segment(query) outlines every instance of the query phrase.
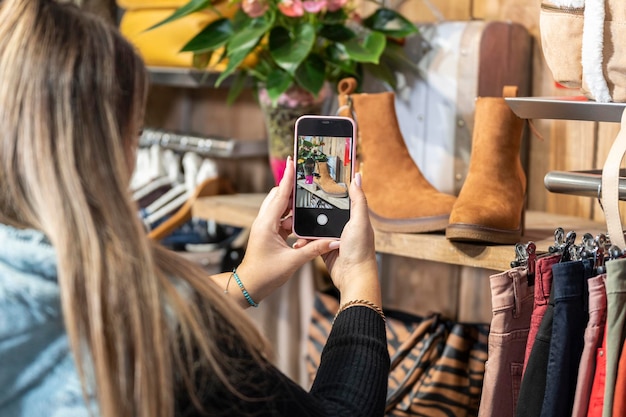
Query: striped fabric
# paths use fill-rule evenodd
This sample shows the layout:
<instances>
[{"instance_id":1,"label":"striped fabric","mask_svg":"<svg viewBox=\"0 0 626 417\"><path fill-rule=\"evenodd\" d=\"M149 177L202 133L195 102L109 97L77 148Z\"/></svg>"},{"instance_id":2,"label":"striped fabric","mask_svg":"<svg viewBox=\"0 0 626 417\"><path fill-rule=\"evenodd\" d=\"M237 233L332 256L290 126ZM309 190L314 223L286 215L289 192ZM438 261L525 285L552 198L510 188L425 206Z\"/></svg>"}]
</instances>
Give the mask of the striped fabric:
<instances>
[{"instance_id":1,"label":"striped fabric","mask_svg":"<svg viewBox=\"0 0 626 417\"><path fill-rule=\"evenodd\" d=\"M391 417L423 416L434 417L464 417L477 416L478 412L487 354L489 328L487 324L473 324L457 323L443 318L437 314L422 317L395 311L385 311L387 318L387 335L391 364L387 399L386 416ZM319 363L321 352L328 336L334 315L339 306L338 300L329 294L317 293L310 326L307 356L307 369L312 381Z\"/></svg>"}]
</instances>

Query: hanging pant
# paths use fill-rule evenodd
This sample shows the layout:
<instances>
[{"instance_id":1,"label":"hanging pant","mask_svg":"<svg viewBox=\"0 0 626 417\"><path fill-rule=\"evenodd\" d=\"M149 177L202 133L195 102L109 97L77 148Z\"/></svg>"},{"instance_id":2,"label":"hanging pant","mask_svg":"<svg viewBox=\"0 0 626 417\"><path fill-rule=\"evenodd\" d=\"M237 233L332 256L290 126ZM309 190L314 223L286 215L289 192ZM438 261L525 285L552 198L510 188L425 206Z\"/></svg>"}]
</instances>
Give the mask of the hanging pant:
<instances>
[{"instance_id":1,"label":"hanging pant","mask_svg":"<svg viewBox=\"0 0 626 417\"><path fill-rule=\"evenodd\" d=\"M616 381L612 414L613 417L622 417L626 416L626 344L624 344L622 348L621 354L618 367L618 372Z\"/></svg>"},{"instance_id":2,"label":"hanging pant","mask_svg":"<svg viewBox=\"0 0 626 417\"><path fill-rule=\"evenodd\" d=\"M546 383L548 361L552 332L554 309L554 291L551 289L548 305L537 332L535 339L522 380L516 411L516 417L537 417L540 415L545 391Z\"/></svg>"},{"instance_id":3,"label":"hanging pant","mask_svg":"<svg viewBox=\"0 0 626 417\"><path fill-rule=\"evenodd\" d=\"M526 346L524 362L524 372L525 372L529 357L542 319L548 307L548 303L552 284L552 266L561 259L561 254L541 258L536 261L535 271L534 300L533 310L532 314L528 339Z\"/></svg>"},{"instance_id":4,"label":"hanging pant","mask_svg":"<svg viewBox=\"0 0 626 417\"><path fill-rule=\"evenodd\" d=\"M479 411L479 417L508 417L514 415L523 367L523 362L533 306L533 288L528 286L527 276L525 268L519 267L490 277L493 316L490 327L488 355L485 371L481 401Z\"/></svg>"},{"instance_id":5,"label":"hanging pant","mask_svg":"<svg viewBox=\"0 0 626 417\"><path fill-rule=\"evenodd\" d=\"M588 322L588 279L593 275L593 263L589 261L571 261L557 264L553 266L553 287L555 306L546 382L546 389L544 394L541 417L571 417L576 386L577 373L584 345L584 332Z\"/></svg>"},{"instance_id":6,"label":"hanging pant","mask_svg":"<svg viewBox=\"0 0 626 417\"><path fill-rule=\"evenodd\" d=\"M598 350L601 346L606 319L606 293L605 284L606 274L589 279L589 321L585 330L584 339L584 348L581 356L575 395L572 417L586 417L589 407L589 400L591 396L593 382L596 369L596 357Z\"/></svg>"},{"instance_id":7,"label":"hanging pant","mask_svg":"<svg viewBox=\"0 0 626 417\"><path fill-rule=\"evenodd\" d=\"M607 274L606 284L607 296L607 323L606 328L607 334L606 359L607 363L606 368L606 379L603 417L612 417L612 410L619 358L624 342L624 325L626 321L626 283L626 259L617 259L606 262Z\"/></svg>"},{"instance_id":8,"label":"hanging pant","mask_svg":"<svg viewBox=\"0 0 626 417\"><path fill-rule=\"evenodd\" d=\"M605 328L602 345L597 351L596 360L596 368L589 403L589 408L587 413L587 417L602 417L604 401L606 368L606 347L607 333Z\"/></svg>"}]
</instances>

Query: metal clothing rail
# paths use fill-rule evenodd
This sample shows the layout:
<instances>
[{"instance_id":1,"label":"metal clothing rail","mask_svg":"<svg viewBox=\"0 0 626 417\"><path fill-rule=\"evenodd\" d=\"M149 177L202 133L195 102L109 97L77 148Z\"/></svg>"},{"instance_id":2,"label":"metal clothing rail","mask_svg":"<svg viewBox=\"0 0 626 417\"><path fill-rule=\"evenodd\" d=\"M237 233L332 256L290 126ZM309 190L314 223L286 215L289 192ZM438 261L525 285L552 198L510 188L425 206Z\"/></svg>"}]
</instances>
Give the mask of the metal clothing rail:
<instances>
[{"instance_id":1,"label":"metal clothing rail","mask_svg":"<svg viewBox=\"0 0 626 417\"><path fill-rule=\"evenodd\" d=\"M602 170L591 170L589 171L552 171L547 173L544 178L544 185L548 191L556 193L599 198L601 197ZM626 201L626 170L620 170L619 195L620 200Z\"/></svg>"},{"instance_id":2,"label":"metal clothing rail","mask_svg":"<svg viewBox=\"0 0 626 417\"><path fill-rule=\"evenodd\" d=\"M268 152L266 140L239 140L230 138L210 137L206 137L188 134L183 134L162 130L146 128L142 134L139 143L139 147L148 147L154 145L158 145L165 148L183 152L194 152L204 156L223 158L233 158L266 157Z\"/></svg>"}]
</instances>

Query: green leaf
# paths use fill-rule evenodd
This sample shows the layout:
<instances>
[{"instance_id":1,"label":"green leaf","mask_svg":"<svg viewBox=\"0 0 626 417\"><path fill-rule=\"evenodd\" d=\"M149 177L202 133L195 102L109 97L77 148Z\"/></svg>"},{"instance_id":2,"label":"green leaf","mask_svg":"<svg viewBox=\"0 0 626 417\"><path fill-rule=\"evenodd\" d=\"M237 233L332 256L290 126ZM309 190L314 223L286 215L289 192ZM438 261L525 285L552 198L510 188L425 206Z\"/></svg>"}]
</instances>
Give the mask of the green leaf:
<instances>
[{"instance_id":1,"label":"green leaf","mask_svg":"<svg viewBox=\"0 0 626 417\"><path fill-rule=\"evenodd\" d=\"M186 4L174 11L174 13L165 19L150 27L145 31L151 30L163 25L181 18L193 13L210 7L212 3L212 0L191 0Z\"/></svg>"},{"instance_id":2,"label":"green leaf","mask_svg":"<svg viewBox=\"0 0 626 417\"><path fill-rule=\"evenodd\" d=\"M211 23L185 45L181 50L181 52L191 52L200 53L214 50L226 44L233 35L234 31L230 20L225 18L221 18Z\"/></svg>"},{"instance_id":3,"label":"green leaf","mask_svg":"<svg viewBox=\"0 0 626 417\"><path fill-rule=\"evenodd\" d=\"M192 66L195 68L199 69L203 69L207 67L210 62L212 56L212 52L210 51L208 52L194 53L193 55L192 62Z\"/></svg>"},{"instance_id":4,"label":"green leaf","mask_svg":"<svg viewBox=\"0 0 626 417\"><path fill-rule=\"evenodd\" d=\"M284 93L289 87L292 84L293 80L290 74L282 70L276 70L269 75L266 83L265 87L272 102L276 102L280 95Z\"/></svg>"},{"instance_id":5,"label":"green leaf","mask_svg":"<svg viewBox=\"0 0 626 417\"><path fill-rule=\"evenodd\" d=\"M238 72L234 78L231 85L227 98L227 104L232 105L239 96L243 90L246 84L248 78L245 72Z\"/></svg>"},{"instance_id":6,"label":"green leaf","mask_svg":"<svg viewBox=\"0 0 626 417\"><path fill-rule=\"evenodd\" d=\"M363 21L363 25L371 30L380 32L388 36L399 39L418 32L418 28L410 21L396 11L386 8L379 8L371 15Z\"/></svg>"},{"instance_id":7,"label":"green leaf","mask_svg":"<svg viewBox=\"0 0 626 417\"><path fill-rule=\"evenodd\" d=\"M326 25L341 24L345 24L346 20L347 20L348 16L343 8L333 12L328 12L322 15L318 15L321 23Z\"/></svg>"},{"instance_id":8,"label":"green leaf","mask_svg":"<svg viewBox=\"0 0 626 417\"><path fill-rule=\"evenodd\" d=\"M266 32L272 26L272 20L260 18L250 20L250 25L235 33L227 44L226 49L226 57L228 61L227 67L218 78L216 81L216 86L219 86L229 75L233 73L258 44Z\"/></svg>"},{"instance_id":9,"label":"green leaf","mask_svg":"<svg viewBox=\"0 0 626 417\"><path fill-rule=\"evenodd\" d=\"M334 24L332 25L323 25L319 31L319 35L323 37L332 41L339 42L344 42L356 37L356 34L351 30L345 26L340 24Z\"/></svg>"},{"instance_id":10,"label":"green leaf","mask_svg":"<svg viewBox=\"0 0 626 417\"><path fill-rule=\"evenodd\" d=\"M404 72L418 74L420 71L417 62L408 56L403 46L397 44L393 42L388 42L387 46L381 57L381 61L383 60L391 65L398 72Z\"/></svg>"},{"instance_id":11,"label":"green leaf","mask_svg":"<svg viewBox=\"0 0 626 417\"><path fill-rule=\"evenodd\" d=\"M264 35L270 28L272 24L271 20L259 19L252 19L247 27L235 32L235 33L231 38L227 45L227 55L230 60L231 55L238 55L244 52L247 54L256 46Z\"/></svg>"},{"instance_id":12,"label":"green leaf","mask_svg":"<svg viewBox=\"0 0 626 417\"><path fill-rule=\"evenodd\" d=\"M367 62L377 64L381 55L385 48L386 44L386 37L382 33L376 32L372 32L366 36L366 37L361 44L357 39L353 39L343 44L346 52L350 59L352 59L358 62Z\"/></svg>"},{"instance_id":13,"label":"green leaf","mask_svg":"<svg viewBox=\"0 0 626 417\"><path fill-rule=\"evenodd\" d=\"M393 89L395 90L397 86L395 74L393 70L387 65L383 63L377 65L365 63L363 65L365 70L376 78L389 85Z\"/></svg>"},{"instance_id":14,"label":"green leaf","mask_svg":"<svg viewBox=\"0 0 626 417\"><path fill-rule=\"evenodd\" d=\"M319 93L323 86L325 81L325 72L326 66L324 61L318 54L310 54L307 58L298 68L296 71L295 76L296 81L305 89L315 95Z\"/></svg>"},{"instance_id":15,"label":"green leaf","mask_svg":"<svg viewBox=\"0 0 626 417\"><path fill-rule=\"evenodd\" d=\"M216 81L215 84L216 87L219 87L223 81L235 71L248 55L249 51L243 50L228 56L228 64L226 68L220 75Z\"/></svg>"},{"instance_id":16,"label":"green leaf","mask_svg":"<svg viewBox=\"0 0 626 417\"><path fill-rule=\"evenodd\" d=\"M293 32L289 32L286 28L279 26L272 29L269 39L269 48L271 56L279 66L289 73L293 75L300 64L307 56L310 52L315 42L315 28L310 24L304 23L295 27Z\"/></svg>"}]
</instances>

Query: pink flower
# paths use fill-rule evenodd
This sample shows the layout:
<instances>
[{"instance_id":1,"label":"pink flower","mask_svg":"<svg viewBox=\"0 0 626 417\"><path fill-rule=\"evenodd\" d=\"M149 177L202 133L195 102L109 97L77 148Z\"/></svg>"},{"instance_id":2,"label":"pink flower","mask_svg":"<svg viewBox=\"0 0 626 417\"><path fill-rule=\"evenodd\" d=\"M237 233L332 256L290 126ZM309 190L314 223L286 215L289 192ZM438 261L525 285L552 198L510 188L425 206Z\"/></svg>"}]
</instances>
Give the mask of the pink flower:
<instances>
[{"instance_id":1,"label":"pink flower","mask_svg":"<svg viewBox=\"0 0 626 417\"><path fill-rule=\"evenodd\" d=\"M241 5L242 9L248 16L252 18L256 18L261 16L268 10L269 6L266 0L243 0Z\"/></svg>"},{"instance_id":2,"label":"pink flower","mask_svg":"<svg viewBox=\"0 0 626 417\"><path fill-rule=\"evenodd\" d=\"M314 14L318 13L326 8L327 2L326 0L305 0L307 1L303 1L303 6L305 10L309 13L313 13Z\"/></svg>"},{"instance_id":3,"label":"pink flower","mask_svg":"<svg viewBox=\"0 0 626 417\"><path fill-rule=\"evenodd\" d=\"M279 10L285 15L289 17L301 17L304 13L304 9L301 0L281 0L278 6Z\"/></svg>"},{"instance_id":4,"label":"pink flower","mask_svg":"<svg viewBox=\"0 0 626 417\"><path fill-rule=\"evenodd\" d=\"M348 0L327 0L327 10L333 12L339 10L347 4Z\"/></svg>"}]
</instances>

